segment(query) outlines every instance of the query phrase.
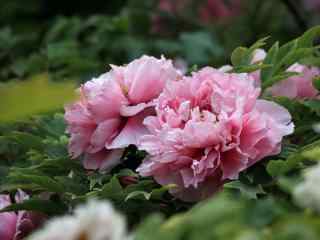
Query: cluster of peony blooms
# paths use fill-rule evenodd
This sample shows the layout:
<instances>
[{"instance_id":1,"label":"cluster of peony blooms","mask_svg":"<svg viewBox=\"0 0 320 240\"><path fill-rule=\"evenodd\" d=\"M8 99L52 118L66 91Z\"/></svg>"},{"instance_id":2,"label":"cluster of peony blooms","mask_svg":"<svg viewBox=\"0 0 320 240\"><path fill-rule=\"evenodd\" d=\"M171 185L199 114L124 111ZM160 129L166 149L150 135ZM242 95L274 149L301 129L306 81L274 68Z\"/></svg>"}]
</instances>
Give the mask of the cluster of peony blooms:
<instances>
[{"instance_id":1,"label":"cluster of peony blooms","mask_svg":"<svg viewBox=\"0 0 320 240\"><path fill-rule=\"evenodd\" d=\"M282 138L292 133L294 128L289 112L275 102L259 99L260 91L260 73L225 73L226 67L218 69L206 67L189 75L184 75L174 67L171 61L164 58L158 59L146 55L124 66L112 66L110 71L84 84L80 89L80 101L66 107L65 117L70 135L69 152L73 158L81 156L85 169L98 169L105 172L119 163L124 148L132 144L149 154L136 171L142 176L152 176L160 185L174 184L178 187L171 190L172 194L185 201L196 201L207 197L216 191L226 182L237 178L239 173L267 156L278 154L281 149ZM271 88L269 92L290 97L316 97L318 92L312 87L312 79L320 71L315 68L294 64L288 71L294 70L302 74L282 81ZM263 61L265 54L262 50L257 50L253 58L252 63Z\"/></svg>"},{"instance_id":2,"label":"cluster of peony blooms","mask_svg":"<svg viewBox=\"0 0 320 240\"><path fill-rule=\"evenodd\" d=\"M37 228L44 222L45 218L43 214L33 212L23 211L16 212L8 212L0 213L0 240L18 240L23 239L30 233ZM12 202L9 195L0 195L0 210L12 204ZM28 198L27 194L20 190L19 190L15 197L15 201L19 203Z\"/></svg>"}]
</instances>

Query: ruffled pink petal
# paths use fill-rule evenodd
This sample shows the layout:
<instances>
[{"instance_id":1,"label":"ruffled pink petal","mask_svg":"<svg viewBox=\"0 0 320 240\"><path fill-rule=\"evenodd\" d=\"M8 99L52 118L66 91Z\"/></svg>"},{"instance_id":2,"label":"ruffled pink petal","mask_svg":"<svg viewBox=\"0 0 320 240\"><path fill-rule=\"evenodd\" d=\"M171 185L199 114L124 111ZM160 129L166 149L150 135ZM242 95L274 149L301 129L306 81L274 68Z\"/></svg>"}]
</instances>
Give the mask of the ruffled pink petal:
<instances>
[{"instance_id":1,"label":"ruffled pink petal","mask_svg":"<svg viewBox=\"0 0 320 240\"><path fill-rule=\"evenodd\" d=\"M146 103L141 103L136 105L130 106L125 105L121 106L120 111L121 116L126 117L131 117L138 114L144 110L145 109L149 107L151 107L155 105L155 103L151 101L152 102Z\"/></svg>"},{"instance_id":2,"label":"ruffled pink petal","mask_svg":"<svg viewBox=\"0 0 320 240\"><path fill-rule=\"evenodd\" d=\"M106 171L110 170L115 166L121 162L121 157L123 153L122 149L118 150L113 150L111 151L103 150L99 152L92 154L86 154L83 161L83 164L86 169L92 170L96 170L98 169L102 171Z\"/></svg>"},{"instance_id":3,"label":"ruffled pink petal","mask_svg":"<svg viewBox=\"0 0 320 240\"><path fill-rule=\"evenodd\" d=\"M161 60L152 57L144 56L139 59L135 60L127 65L126 68L120 69L119 71L123 70L123 81L126 86L122 86L128 90L128 96L129 100L132 105L149 102L160 95L167 81L172 81L177 79L179 75L177 70L175 69L170 61L163 58Z\"/></svg>"},{"instance_id":4,"label":"ruffled pink petal","mask_svg":"<svg viewBox=\"0 0 320 240\"><path fill-rule=\"evenodd\" d=\"M112 141L113 138L118 134L119 128L121 124L121 119L119 118L115 118L113 119L109 119L103 122L101 122L91 136L90 145L87 150L87 152L92 153L98 152L99 151L105 147L105 145Z\"/></svg>"},{"instance_id":5,"label":"ruffled pink petal","mask_svg":"<svg viewBox=\"0 0 320 240\"><path fill-rule=\"evenodd\" d=\"M106 144L106 148L109 149L117 149L126 147L130 145L130 144L137 145L138 145L139 138L143 135L147 134L148 132L147 128L143 125L143 121L146 117L151 115L153 112L152 108L148 110L148 109L139 114L128 119L126 124L118 135L113 139L112 143L108 144Z\"/></svg>"},{"instance_id":6,"label":"ruffled pink petal","mask_svg":"<svg viewBox=\"0 0 320 240\"><path fill-rule=\"evenodd\" d=\"M245 155L239 152L239 150L233 149L222 154L221 157L221 167L223 174L222 178L223 180L228 179L237 179L240 172L245 169L247 168L248 160L248 156Z\"/></svg>"},{"instance_id":7,"label":"ruffled pink petal","mask_svg":"<svg viewBox=\"0 0 320 240\"><path fill-rule=\"evenodd\" d=\"M281 128L282 131L281 131L283 135L288 135L292 133L293 133L294 128L294 124L292 123L292 119L290 114L288 110L281 106L273 102L268 101L264 100L258 100L256 105L256 109L261 113L266 113L272 120L277 122Z\"/></svg>"},{"instance_id":8,"label":"ruffled pink petal","mask_svg":"<svg viewBox=\"0 0 320 240\"><path fill-rule=\"evenodd\" d=\"M88 109L92 115L96 123L99 123L109 118L116 118L120 116L120 110L121 106L128 104L128 101L124 94L124 91L116 80L112 78L112 76L110 73L110 77L99 89L95 96L87 100L88 102Z\"/></svg>"},{"instance_id":9,"label":"ruffled pink petal","mask_svg":"<svg viewBox=\"0 0 320 240\"><path fill-rule=\"evenodd\" d=\"M42 226L45 221L47 217L47 216L41 213L30 212L24 211L20 211L18 214L18 218L17 223L16 232L13 240L20 240L24 239L30 234L41 226Z\"/></svg>"}]
</instances>

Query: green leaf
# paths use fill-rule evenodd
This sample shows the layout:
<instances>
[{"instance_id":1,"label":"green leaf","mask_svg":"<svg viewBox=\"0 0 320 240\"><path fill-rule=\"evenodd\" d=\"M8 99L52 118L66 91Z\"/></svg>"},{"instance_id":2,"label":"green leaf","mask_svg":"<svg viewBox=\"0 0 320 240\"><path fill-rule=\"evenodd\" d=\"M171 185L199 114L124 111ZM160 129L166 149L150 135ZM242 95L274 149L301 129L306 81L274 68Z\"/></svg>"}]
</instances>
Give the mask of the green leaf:
<instances>
[{"instance_id":1,"label":"green leaf","mask_svg":"<svg viewBox=\"0 0 320 240\"><path fill-rule=\"evenodd\" d=\"M26 200L21 203L11 204L11 205L0 210L0 213L3 212L18 211L23 210L34 211L44 213L51 215L62 214L66 212L67 208L64 204L60 203L52 202L54 201L35 199L28 199L30 200Z\"/></svg>"},{"instance_id":2,"label":"green leaf","mask_svg":"<svg viewBox=\"0 0 320 240\"><path fill-rule=\"evenodd\" d=\"M320 89L320 76L315 76L317 77L313 78L312 82L314 87L319 91Z\"/></svg>"},{"instance_id":3,"label":"green leaf","mask_svg":"<svg viewBox=\"0 0 320 240\"><path fill-rule=\"evenodd\" d=\"M125 198L125 194L123 189L117 177L115 176L113 176L110 181L109 183L105 184L101 190L100 194L102 198L110 199L116 201L121 201Z\"/></svg>"},{"instance_id":4,"label":"green leaf","mask_svg":"<svg viewBox=\"0 0 320 240\"><path fill-rule=\"evenodd\" d=\"M238 47L232 52L231 57L231 62L233 66L239 66L244 65L243 63L247 61L245 60L244 60L248 55L248 48L244 47Z\"/></svg>"},{"instance_id":5,"label":"green leaf","mask_svg":"<svg viewBox=\"0 0 320 240\"><path fill-rule=\"evenodd\" d=\"M240 73L249 73L259 70L267 68L271 68L272 66L273 65L264 64L258 63L260 64L254 64L246 66L238 66L233 68L233 72Z\"/></svg>"},{"instance_id":6,"label":"green leaf","mask_svg":"<svg viewBox=\"0 0 320 240\"><path fill-rule=\"evenodd\" d=\"M125 201L127 201L131 199L141 199L142 196L142 199L149 200L151 196L151 193L148 193L144 191L135 191L130 193L126 196Z\"/></svg>"},{"instance_id":7,"label":"green leaf","mask_svg":"<svg viewBox=\"0 0 320 240\"><path fill-rule=\"evenodd\" d=\"M126 176L138 177L139 175L130 169L121 169L119 173L117 173L118 178L119 177Z\"/></svg>"},{"instance_id":8,"label":"green leaf","mask_svg":"<svg viewBox=\"0 0 320 240\"><path fill-rule=\"evenodd\" d=\"M320 36L320 26L315 26L304 33L298 40L298 46L304 48L312 47L314 43L315 38Z\"/></svg>"},{"instance_id":9,"label":"green leaf","mask_svg":"<svg viewBox=\"0 0 320 240\"><path fill-rule=\"evenodd\" d=\"M261 185L254 186L246 185L239 181L233 181L224 185L224 188L235 189L240 191L243 196L249 199L257 199L258 194L265 194L265 192L262 187Z\"/></svg>"},{"instance_id":10,"label":"green leaf","mask_svg":"<svg viewBox=\"0 0 320 240\"><path fill-rule=\"evenodd\" d=\"M161 200L162 199L164 194L168 192L168 191L177 187L177 185L175 184L167 184L169 185L165 185L158 189L156 189L152 190L151 195L151 199L157 200Z\"/></svg>"},{"instance_id":11,"label":"green leaf","mask_svg":"<svg viewBox=\"0 0 320 240\"><path fill-rule=\"evenodd\" d=\"M303 101L303 104L309 108L310 108L310 110L314 112L319 116L320 116L320 100L314 99L313 100L309 100Z\"/></svg>"},{"instance_id":12,"label":"green leaf","mask_svg":"<svg viewBox=\"0 0 320 240\"><path fill-rule=\"evenodd\" d=\"M267 168L268 173L272 176L274 177L283 175L296 168L300 163L303 159L302 157L298 155L295 155L290 157L286 160L279 160L281 159L276 160L272 160L268 163Z\"/></svg>"},{"instance_id":13,"label":"green leaf","mask_svg":"<svg viewBox=\"0 0 320 240\"><path fill-rule=\"evenodd\" d=\"M269 50L266 57L263 62L265 64L270 64L274 66L274 64L278 56L279 48L279 44L277 41ZM263 69L261 72L261 76L262 84L263 84L272 76L273 72L273 68L266 68L268 69Z\"/></svg>"},{"instance_id":14,"label":"green leaf","mask_svg":"<svg viewBox=\"0 0 320 240\"><path fill-rule=\"evenodd\" d=\"M261 70L262 88L264 89L268 88L275 83L287 77L285 74L286 71L289 66L297 62L312 58L314 54L316 49L313 45L314 38L320 35L320 30L319 26L308 31L300 37L284 45L279 48L279 44L275 43L270 49L263 63L266 64L272 64L273 67Z\"/></svg>"},{"instance_id":15,"label":"green leaf","mask_svg":"<svg viewBox=\"0 0 320 240\"><path fill-rule=\"evenodd\" d=\"M31 183L47 191L51 192L60 193L64 193L66 189L65 189L64 185L51 178L47 176L30 175L26 174L16 173L11 173L8 177L10 181L11 181L15 183Z\"/></svg>"},{"instance_id":16,"label":"green leaf","mask_svg":"<svg viewBox=\"0 0 320 240\"><path fill-rule=\"evenodd\" d=\"M310 57L304 58L298 61L300 62L298 63L309 66L313 66L320 67L320 57L316 57L312 56Z\"/></svg>"},{"instance_id":17,"label":"green leaf","mask_svg":"<svg viewBox=\"0 0 320 240\"><path fill-rule=\"evenodd\" d=\"M260 48L266 44L266 39L267 41L268 37L264 38L263 38L254 43L250 48L243 47L239 47L234 50L231 55L231 62L234 67L235 71L236 70L240 68L248 68L252 65L251 63L254 51ZM261 68L256 68L259 69Z\"/></svg>"},{"instance_id":18,"label":"green leaf","mask_svg":"<svg viewBox=\"0 0 320 240\"><path fill-rule=\"evenodd\" d=\"M268 173L272 176L275 177L279 176L284 175L295 169L302 168L303 166L303 161L306 160L305 154L310 153L310 152L316 150L314 149L319 149L320 144L320 140L319 140L303 147L299 150L299 152L291 154L286 160L279 160L281 159L276 160L272 160L268 163L267 168Z\"/></svg>"},{"instance_id":19,"label":"green leaf","mask_svg":"<svg viewBox=\"0 0 320 240\"><path fill-rule=\"evenodd\" d=\"M9 137L20 145L29 150L30 149L35 149L39 150L43 148L43 145L42 140L40 137L33 135L29 133L24 132L20 132L14 131Z\"/></svg>"}]
</instances>

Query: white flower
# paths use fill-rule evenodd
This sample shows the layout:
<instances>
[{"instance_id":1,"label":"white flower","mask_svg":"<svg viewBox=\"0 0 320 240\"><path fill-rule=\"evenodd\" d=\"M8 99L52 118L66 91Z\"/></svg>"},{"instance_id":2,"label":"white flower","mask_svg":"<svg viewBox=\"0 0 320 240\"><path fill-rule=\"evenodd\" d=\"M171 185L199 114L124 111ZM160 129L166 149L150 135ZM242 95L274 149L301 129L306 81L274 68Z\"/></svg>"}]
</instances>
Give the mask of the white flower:
<instances>
[{"instance_id":1,"label":"white flower","mask_svg":"<svg viewBox=\"0 0 320 240\"><path fill-rule=\"evenodd\" d=\"M320 213L320 192L319 188L320 180L320 164L317 164L317 165L306 170L304 177L305 177L305 180L296 187L294 191L294 196L297 203L299 205L302 207L311 208Z\"/></svg>"},{"instance_id":2,"label":"white flower","mask_svg":"<svg viewBox=\"0 0 320 240\"><path fill-rule=\"evenodd\" d=\"M87 205L81 206L75 209L74 215L53 219L41 230L30 237L30 240L101 240L124 240L128 239L126 231L126 224L124 219L120 214L115 211L110 203L95 200L91 200Z\"/></svg>"}]
</instances>

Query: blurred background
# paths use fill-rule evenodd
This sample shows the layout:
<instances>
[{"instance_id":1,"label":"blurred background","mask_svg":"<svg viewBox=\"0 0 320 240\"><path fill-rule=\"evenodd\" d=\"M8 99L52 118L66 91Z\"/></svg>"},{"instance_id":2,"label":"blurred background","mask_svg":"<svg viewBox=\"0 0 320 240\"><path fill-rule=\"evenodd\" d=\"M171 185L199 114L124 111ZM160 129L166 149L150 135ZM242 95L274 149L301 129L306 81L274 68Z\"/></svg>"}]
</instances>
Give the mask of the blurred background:
<instances>
[{"instance_id":1,"label":"blurred background","mask_svg":"<svg viewBox=\"0 0 320 240\"><path fill-rule=\"evenodd\" d=\"M73 0L28 0L27 2L19 0L0 0L0 82L18 81L43 76L47 79L59 82L70 80L80 83L109 69L108 64L124 64L144 54L148 54L156 56L164 55L175 60L175 64L183 70L195 64L199 66L208 65L217 67L228 63L231 51L238 46L248 46L263 37L270 36L269 43L278 40L282 43L300 35L308 28L320 23L320 0L270 0L266 1L256 0L93 0L89 1ZM39 90L45 92L48 87L45 83ZM7 98L12 94L6 89ZM24 86L19 90L24 93ZM4 102L0 106L3 109ZM33 85L27 87L34 88Z\"/></svg>"}]
</instances>

